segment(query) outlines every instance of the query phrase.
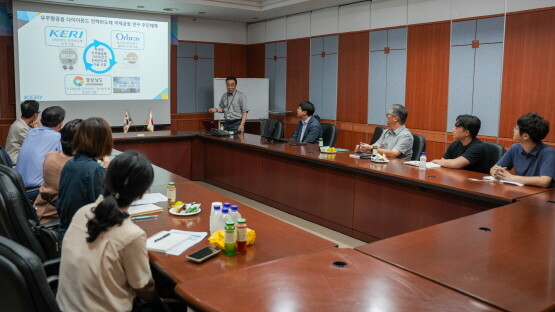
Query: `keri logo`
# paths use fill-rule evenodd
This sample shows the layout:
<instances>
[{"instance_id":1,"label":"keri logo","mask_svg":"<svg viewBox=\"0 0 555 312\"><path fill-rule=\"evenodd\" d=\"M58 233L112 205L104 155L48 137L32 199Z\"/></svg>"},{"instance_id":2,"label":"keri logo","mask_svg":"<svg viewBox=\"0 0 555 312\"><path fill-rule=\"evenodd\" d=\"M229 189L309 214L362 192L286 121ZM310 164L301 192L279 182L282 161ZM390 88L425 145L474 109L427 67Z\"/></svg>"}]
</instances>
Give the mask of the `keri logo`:
<instances>
[{"instance_id":1,"label":"keri logo","mask_svg":"<svg viewBox=\"0 0 555 312\"><path fill-rule=\"evenodd\" d=\"M85 31L80 31L64 29L51 29L50 28L49 37L60 38L74 38L79 39L83 38Z\"/></svg>"},{"instance_id":2,"label":"keri logo","mask_svg":"<svg viewBox=\"0 0 555 312\"><path fill-rule=\"evenodd\" d=\"M41 95L25 95L23 98L23 100L38 100L42 99L43 96Z\"/></svg>"}]
</instances>

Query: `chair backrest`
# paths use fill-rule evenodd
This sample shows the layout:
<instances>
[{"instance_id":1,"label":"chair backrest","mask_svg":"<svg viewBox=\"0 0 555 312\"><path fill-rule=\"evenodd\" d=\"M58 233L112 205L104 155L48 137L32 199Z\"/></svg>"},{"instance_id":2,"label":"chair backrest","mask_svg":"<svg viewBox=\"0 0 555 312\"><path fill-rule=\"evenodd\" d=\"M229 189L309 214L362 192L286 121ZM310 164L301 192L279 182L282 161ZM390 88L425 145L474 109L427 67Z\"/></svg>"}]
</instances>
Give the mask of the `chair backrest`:
<instances>
[{"instance_id":1,"label":"chair backrest","mask_svg":"<svg viewBox=\"0 0 555 312\"><path fill-rule=\"evenodd\" d=\"M5 149L1 146L0 147L0 164L5 165L11 167L13 167L13 164L9 155Z\"/></svg>"},{"instance_id":2,"label":"chair backrest","mask_svg":"<svg viewBox=\"0 0 555 312\"><path fill-rule=\"evenodd\" d=\"M265 119L260 122L260 128L261 136L265 137L281 139L283 138L283 124L280 120L276 119Z\"/></svg>"},{"instance_id":3,"label":"chair backrest","mask_svg":"<svg viewBox=\"0 0 555 312\"><path fill-rule=\"evenodd\" d=\"M334 124L326 123L321 123L322 134L323 142L324 146L332 146L334 147L336 142L338 130Z\"/></svg>"},{"instance_id":4,"label":"chair backrest","mask_svg":"<svg viewBox=\"0 0 555 312\"><path fill-rule=\"evenodd\" d=\"M31 205L26 196L22 181L20 175L12 168L0 164L0 216L2 220L0 223L1 228L0 232L11 239L33 251L42 261L59 257L59 249L55 232L40 226L36 211Z\"/></svg>"},{"instance_id":5,"label":"chair backrest","mask_svg":"<svg viewBox=\"0 0 555 312\"><path fill-rule=\"evenodd\" d=\"M412 134L414 140L413 141L413 152L411 160L419 160L421 153L426 151L426 140L423 136L416 134Z\"/></svg>"},{"instance_id":6,"label":"chair backrest","mask_svg":"<svg viewBox=\"0 0 555 312\"><path fill-rule=\"evenodd\" d=\"M499 160L502 157L506 150L503 146L497 143L483 141L482 143L484 144L486 151L486 162L489 168L493 167Z\"/></svg>"},{"instance_id":7,"label":"chair backrest","mask_svg":"<svg viewBox=\"0 0 555 312\"><path fill-rule=\"evenodd\" d=\"M5 308L3 310L15 312L59 312L60 310L56 302L55 297L48 283L42 262L32 251L0 235L0 277L0 301Z\"/></svg>"},{"instance_id":8,"label":"chair backrest","mask_svg":"<svg viewBox=\"0 0 555 312\"><path fill-rule=\"evenodd\" d=\"M370 140L370 144L373 144L377 142L377 141L381 136L385 128L379 126L375 128L373 136L371 142Z\"/></svg>"}]
</instances>

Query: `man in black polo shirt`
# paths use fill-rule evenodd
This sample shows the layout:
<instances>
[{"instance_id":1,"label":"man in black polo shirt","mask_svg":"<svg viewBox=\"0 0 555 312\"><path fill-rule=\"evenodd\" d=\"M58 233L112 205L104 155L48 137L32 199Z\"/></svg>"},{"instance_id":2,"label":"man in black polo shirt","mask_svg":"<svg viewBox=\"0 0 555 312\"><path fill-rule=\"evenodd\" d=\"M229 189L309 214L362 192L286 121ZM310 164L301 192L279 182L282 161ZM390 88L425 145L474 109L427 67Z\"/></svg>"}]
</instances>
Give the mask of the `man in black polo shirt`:
<instances>
[{"instance_id":1,"label":"man in black polo shirt","mask_svg":"<svg viewBox=\"0 0 555 312\"><path fill-rule=\"evenodd\" d=\"M489 170L486 157L486 150L482 141L476 138L481 126L481 122L478 117L470 115L459 115L456 120L455 126L453 129L453 134L455 141L449 146L442 159L435 159L433 162L447 168L462 169L479 172L488 174Z\"/></svg>"}]
</instances>

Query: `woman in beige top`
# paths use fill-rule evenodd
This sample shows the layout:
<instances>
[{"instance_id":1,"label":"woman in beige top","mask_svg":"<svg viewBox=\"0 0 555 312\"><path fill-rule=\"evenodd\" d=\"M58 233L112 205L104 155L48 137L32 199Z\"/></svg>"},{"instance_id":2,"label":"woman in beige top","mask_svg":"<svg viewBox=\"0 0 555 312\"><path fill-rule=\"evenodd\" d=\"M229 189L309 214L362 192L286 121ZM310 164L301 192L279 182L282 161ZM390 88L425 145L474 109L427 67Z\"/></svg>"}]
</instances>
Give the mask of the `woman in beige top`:
<instances>
[{"instance_id":1,"label":"woman in beige top","mask_svg":"<svg viewBox=\"0 0 555 312\"><path fill-rule=\"evenodd\" d=\"M59 188L59 184L61 172L65 164L73 156L72 141L74 136L82 120L83 119L75 119L65 124L66 125L60 130L61 138L62 152L54 151L46 154L43 169L43 173L44 181L39 190L39 194L35 201L34 206L37 210L37 214L41 224L57 219L58 217L56 206L56 202L58 198Z\"/></svg>"},{"instance_id":2,"label":"woman in beige top","mask_svg":"<svg viewBox=\"0 0 555 312\"><path fill-rule=\"evenodd\" d=\"M147 302L155 302L159 300L154 287L146 247L146 233L131 221L127 210L133 200L141 197L148 189L153 181L153 169L149 160L136 151L127 151L112 159L106 173L103 194L93 203L80 208L74 215L63 240L57 297L57 301L62 311L132 311L135 294Z\"/></svg>"}]
</instances>

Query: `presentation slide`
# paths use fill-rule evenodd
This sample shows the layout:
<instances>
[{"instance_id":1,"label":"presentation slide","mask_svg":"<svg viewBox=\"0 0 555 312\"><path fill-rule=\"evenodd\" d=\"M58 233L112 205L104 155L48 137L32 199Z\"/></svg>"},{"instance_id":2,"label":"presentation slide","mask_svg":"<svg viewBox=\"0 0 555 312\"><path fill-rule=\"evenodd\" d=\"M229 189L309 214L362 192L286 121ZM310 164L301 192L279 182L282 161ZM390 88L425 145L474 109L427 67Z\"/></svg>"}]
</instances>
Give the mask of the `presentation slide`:
<instances>
[{"instance_id":1,"label":"presentation slide","mask_svg":"<svg viewBox=\"0 0 555 312\"><path fill-rule=\"evenodd\" d=\"M24 11L17 11L17 22L19 74L19 100L58 101L123 100L145 100L168 99L168 48L168 23L166 22L105 17Z\"/></svg>"}]
</instances>

